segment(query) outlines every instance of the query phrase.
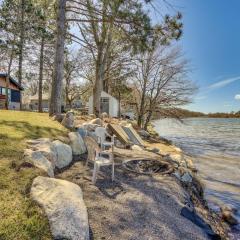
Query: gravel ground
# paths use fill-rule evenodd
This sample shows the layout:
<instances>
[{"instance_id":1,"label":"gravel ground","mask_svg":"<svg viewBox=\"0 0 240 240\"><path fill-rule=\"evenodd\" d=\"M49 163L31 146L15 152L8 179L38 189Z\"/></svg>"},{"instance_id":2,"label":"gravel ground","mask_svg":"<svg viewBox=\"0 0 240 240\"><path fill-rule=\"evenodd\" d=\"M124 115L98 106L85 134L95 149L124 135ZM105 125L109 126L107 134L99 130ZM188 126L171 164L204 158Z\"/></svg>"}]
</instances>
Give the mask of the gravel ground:
<instances>
[{"instance_id":1,"label":"gravel ground","mask_svg":"<svg viewBox=\"0 0 240 240\"><path fill-rule=\"evenodd\" d=\"M91 163L88 167L84 167L84 162L79 161L73 164L70 168L59 174L56 177L68 180L77 184L82 188L85 202L88 209L91 239L98 240L179 240L191 240L195 239L199 240L208 239L204 232L197 226L190 221L180 215L181 209L187 201L188 196L184 190L173 177L156 174L153 177L144 175L138 175L125 171L120 165L116 166L115 182L110 181L111 171L109 167L103 167L98 177L96 185L91 184L92 168Z\"/></svg>"}]
</instances>

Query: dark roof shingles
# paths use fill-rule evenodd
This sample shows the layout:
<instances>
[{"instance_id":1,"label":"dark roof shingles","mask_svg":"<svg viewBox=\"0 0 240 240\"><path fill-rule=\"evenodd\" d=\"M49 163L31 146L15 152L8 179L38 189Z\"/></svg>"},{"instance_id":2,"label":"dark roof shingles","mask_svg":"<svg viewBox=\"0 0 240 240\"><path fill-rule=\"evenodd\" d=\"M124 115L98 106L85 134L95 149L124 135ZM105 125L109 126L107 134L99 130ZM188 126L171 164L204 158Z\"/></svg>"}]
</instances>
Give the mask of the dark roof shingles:
<instances>
[{"instance_id":1,"label":"dark roof shingles","mask_svg":"<svg viewBox=\"0 0 240 240\"><path fill-rule=\"evenodd\" d=\"M10 81L21 90L24 90L24 88L14 79L10 76ZM0 73L0 77L5 77L8 75L5 73Z\"/></svg>"}]
</instances>

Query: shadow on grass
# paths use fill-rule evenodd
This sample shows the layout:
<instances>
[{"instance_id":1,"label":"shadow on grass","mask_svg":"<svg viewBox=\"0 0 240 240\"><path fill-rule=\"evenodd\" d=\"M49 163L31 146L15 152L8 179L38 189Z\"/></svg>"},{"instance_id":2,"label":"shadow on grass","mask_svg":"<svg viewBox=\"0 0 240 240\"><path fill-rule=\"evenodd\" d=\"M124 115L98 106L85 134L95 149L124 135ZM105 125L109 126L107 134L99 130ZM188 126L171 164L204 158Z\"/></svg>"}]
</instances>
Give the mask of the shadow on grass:
<instances>
[{"instance_id":1,"label":"shadow on grass","mask_svg":"<svg viewBox=\"0 0 240 240\"><path fill-rule=\"evenodd\" d=\"M1 152L0 160L5 159L15 160L18 161L22 159L22 157L23 151L25 147L25 143L24 140L29 139L34 139L44 137L48 137L52 138L60 135L64 135L64 131L61 130L53 127L44 126L40 126L32 125L28 122L24 121L9 121L3 120L1 121L0 122L0 126L7 127L11 127L8 132L0 134L0 154ZM18 135L19 132L19 137Z\"/></svg>"},{"instance_id":2,"label":"shadow on grass","mask_svg":"<svg viewBox=\"0 0 240 240\"><path fill-rule=\"evenodd\" d=\"M22 139L33 139L41 137L51 136L55 136L63 134L63 131L60 130L52 127L35 126L30 124L30 123L23 121L8 121L2 120L4 121L0 121L0 125L7 126L14 128L15 131L17 131L21 132L23 136ZM17 140L6 134L0 134L0 139L6 140L8 139Z\"/></svg>"}]
</instances>

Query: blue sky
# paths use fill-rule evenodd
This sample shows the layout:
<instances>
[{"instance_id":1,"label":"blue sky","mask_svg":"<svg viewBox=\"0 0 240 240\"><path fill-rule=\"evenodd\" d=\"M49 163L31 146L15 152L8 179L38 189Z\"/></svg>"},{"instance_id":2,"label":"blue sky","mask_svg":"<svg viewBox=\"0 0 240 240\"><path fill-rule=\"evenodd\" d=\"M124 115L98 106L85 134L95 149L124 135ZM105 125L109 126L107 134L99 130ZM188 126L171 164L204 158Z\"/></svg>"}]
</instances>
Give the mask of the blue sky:
<instances>
[{"instance_id":1,"label":"blue sky","mask_svg":"<svg viewBox=\"0 0 240 240\"><path fill-rule=\"evenodd\" d=\"M184 32L182 39L179 44L181 45L186 56L190 61L190 65L193 70L190 74L190 78L199 85L199 91L194 99L194 103L186 107L191 110L206 112L227 112L240 110L240 17L239 13L240 9L240 0L175 0L177 7L183 14Z\"/></svg>"}]
</instances>

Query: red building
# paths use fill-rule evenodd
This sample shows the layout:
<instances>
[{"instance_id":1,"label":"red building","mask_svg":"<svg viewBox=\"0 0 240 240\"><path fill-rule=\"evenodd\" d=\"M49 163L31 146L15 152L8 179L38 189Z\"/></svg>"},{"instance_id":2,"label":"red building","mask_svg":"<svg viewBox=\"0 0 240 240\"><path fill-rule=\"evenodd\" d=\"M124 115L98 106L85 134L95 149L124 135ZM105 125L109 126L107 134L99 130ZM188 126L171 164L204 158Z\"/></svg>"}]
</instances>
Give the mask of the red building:
<instances>
[{"instance_id":1,"label":"red building","mask_svg":"<svg viewBox=\"0 0 240 240\"><path fill-rule=\"evenodd\" d=\"M15 110L19 110L20 108L20 92L24 90L22 86L15 80L11 77L10 78L10 83L8 89L8 103L9 109ZM5 73L0 73L0 109L5 109L6 97L6 92L7 90L6 85L7 87L6 78L7 74Z\"/></svg>"}]
</instances>

